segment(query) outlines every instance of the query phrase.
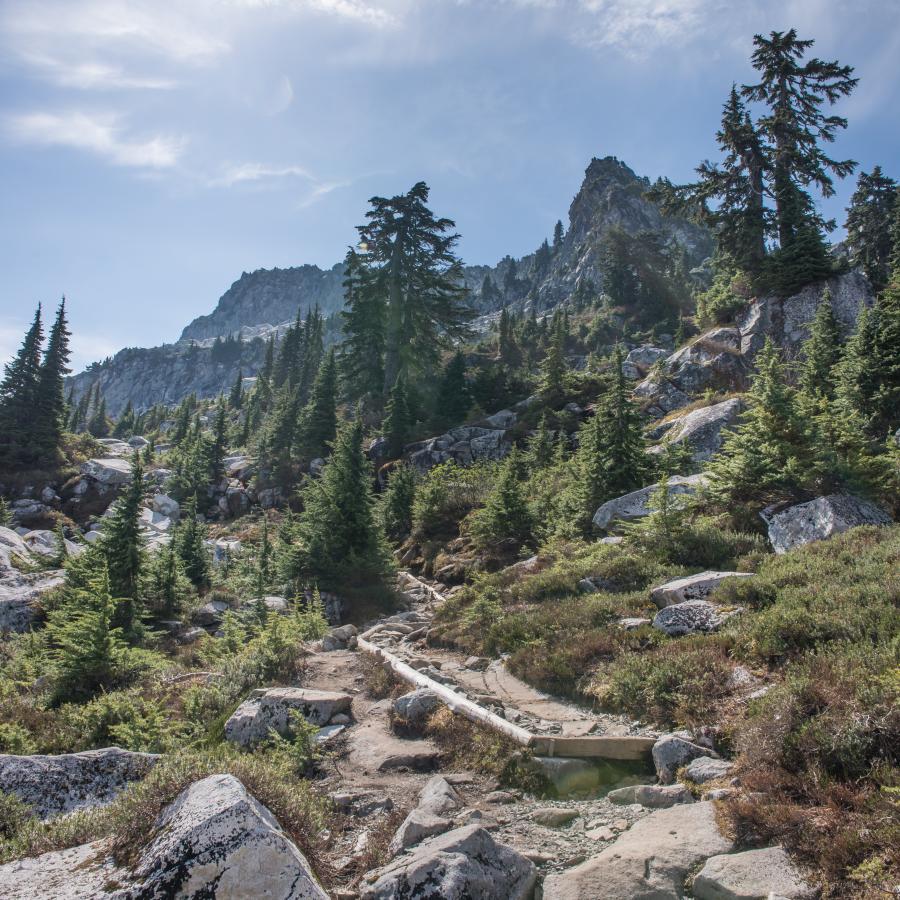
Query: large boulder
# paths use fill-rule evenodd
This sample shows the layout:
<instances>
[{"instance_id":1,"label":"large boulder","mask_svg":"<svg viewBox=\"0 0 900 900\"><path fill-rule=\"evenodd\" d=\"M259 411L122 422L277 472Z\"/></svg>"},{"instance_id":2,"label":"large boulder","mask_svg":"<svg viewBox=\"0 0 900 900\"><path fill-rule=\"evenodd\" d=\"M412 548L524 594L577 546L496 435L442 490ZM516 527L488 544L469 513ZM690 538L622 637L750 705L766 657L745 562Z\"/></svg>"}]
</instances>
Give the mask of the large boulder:
<instances>
[{"instance_id":1,"label":"large boulder","mask_svg":"<svg viewBox=\"0 0 900 900\"><path fill-rule=\"evenodd\" d=\"M458 809L461 805L459 796L451 784L442 776L436 775L428 781L420 794L417 807L411 811L396 832L389 846L390 854L395 855L429 837L448 831L452 826L452 821L448 818L448 814Z\"/></svg>"},{"instance_id":2,"label":"large boulder","mask_svg":"<svg viewBox=\"0 0 900 900\"><path fill-rule=\"evenodd\" d=\"M529 900L533 894L537 870L532 862L516 851L495 841L488 831L476 824L450 831L423 843L409 855L404 855L388 865L369 874L360 891L360 900L489 900Z\"/></svg>"},{"instance_id":3,"label":"large boulder","mask_svg":"<svg viewBox=\"0 0 900 900\"><path fill-rule=\"evenodd\" d=\"M151 502L153 511L161 515L174 521L178 521L181 509L178 501L168 495L163 493L154 495Z\"/></svg>"},{"instance_id":4,"label":"large boulder","mask_svg":"<svg viewBox=\"0 0 900 900\"><path fill-rule=\"evenodd\" d=\"M652 747L651 755L660 782L665 785L673 782L678 769L699 758L718 758L709 748L693 742L680 734L667 734L660 737Z\"/></svg>"},{"instance_id":5,"label":"large boulder","mask_svg":"<svg viewBox=\"0 0 900 900\"><path fill-rule=\"evenodd\" d=\"M847 494L833 494L796 505L768 517L768 533L771 544L776 553L784 553L793 548L812 542L826 539L856 526L890 524L891 518L884 510L869 501Z\"/></svg>"},{"instance_id":6,"label":"large boulder","mask_svg":"<svg viewBox=\"0 0 900 900\"><path fill-rule=\"evenodd\" d=\"M131 782L143 779L158 759L157 754L139 753L112 747L78 753L55 755L0 755L0 791L15 795L42 819L108 803Z\"/></svg>"},{"instance_id":7,"label":"large boulder","mask_svg":"<svg viewBox=\"0 0 900 900\"><path fill-rule=\"evenodd\" d=\"M0 525L0 634L5 632L22 633L30 628L40 612L40 601L44 594L60 586L64 582L62 569L45 570L34 572L23 572L19 566L29 567L34 561L34 556L22 536L9 528Z\"/></svg>"},{"instance_id":8,"label":"large boulder","mask_svg":"<svg viewBox=\"0 0 900 900\"><path fill-rule=\"evenodd\" d=\"M244 900L255 896L272 900L329 900L304 856L282 830L270 811L249 794L241 783L231 775L222 774L208 777L188 787L159 817L153 842L142 851L133 875L140 886L123 892L123 899L134 900L149 898L215 898L219 900Z\"/></svg>"},{"instance_id":9,"label":"large boulder","mask_svg":"<svg viewBox=\"0 0 900 900\"><path fill-rule=\"evenodd\" d=\"M662 608L690 600L706 599L725 580L731 578L743 578L754 577L753 573L729 572L707 571L694 575L672 580L651 590L651 598L658 608Z\"/></svg>"},{"instance_id":10,"label":"large boulder","mask_svg":"<svg viewBox=\"0 0 900 900\"><path fill-rule=\"evenodd\" d=\"M131 464L129 460L119 457L108 457L89 460L82 464L81 473L104 485L111 486L123 485L131 480Z\"/></svg>"},{"instance_id":11,"label":"large boulder","mask_svg":"<svg viewBox=\"0 0 900 900\"><path fill-rule=\"evenodd\" d=\"M687 445L692 450L692 457L695 462L706 462L722 447L726 430L736 423L744 405L740 398L734 398L694 410L655 429L650 435L657 439L665 436L666 442L676 445ZM658 445L650 450L654 453L661 452L662 446Z\"/></svg>"},{"instance_id":12,"label":"large boulder","mask_svg":"<svg viewBox=\"0 0 900 900\"><path fill-rule=\"evenodd\" d=\"M806 900L815 896L817 892L804 878L781 846L744 851L739 853L714 856L707 860L703 868L694 879L692 893L697 900L768 900L774 896L783 900Z\"/></svg>"},{"instance_id":13,"label":"large boulder","mask_svg":"<svg viewBox=\"0 0 900 900\"><path fill-rule=\"evenodd\" d=\"M679 900L684 896L686 879L693 869L710 856L730 852L733 843L722 835L716 822L714 804L708 801L671 807L654 812L639 821L598 855L569 870L548 876L544 883L544 900L585 900L589 898L603 898L607 900Z\"/></svg>"},{"instance_id":14,"label":"large boulder","mask_svg":"<svg viewBox=\"0 0 900 900\"><path fill-rule=\"evenodd\" d=\"M349 713L352 699L349 694L287 687L254 690L225 723L224 738L245 749L269 738L272 731L284 736L290 736L292 727L292 713L298 713L311 724L324 727L337 713Z\"/></svg>"},{"instance_id":15,"label":"large boulder","mask_svg":"<svg viewBox=\"0 0 900 900\"><path fill-rule=\"evenodd\" d=\"M358 633L358 629L353 624L349 624L333 628L322 638L322 649L327 652L356 647L356 640Z\"/></svg>"},{"instance_id":16,"label":"large boulder","mask_svg":"<svg viewBox=\"0 0 900 900\"><path fill-rule=\"evenodd\" d=\"M719 630L727 617L721 610L706 600L690 600L660 609L653 620L652 626L673 638L698 633L709 633Z\"/></svg>"},{"instance_id":17,"label":"large boulder","mask_svg":"<svg viewBox=\"0 0 900 900\"><path fill-rule=\"evenodd\" d=\"M606 502L599 507L593 517L593 523L597 528L607 530L615 521L628 521L645 517L650 514L650 498L660 485L654 484ZM701 474L686 476L672 476L668 482L670 495L692 495L706 483L705 477Z\"/></svg>"},{"instance_id":18,"label":"large boulder","mask_svg":"<svg viewBox=\"0 0 900 900\"><path fill-rule=\"evenodd\" d=\"M105 847L99 841L62 850L45 853L39 856L22 858L0 866L0 896L6 900L97 900L114 900L125 878L105 852Z\"/></svg>"}]
</instances>

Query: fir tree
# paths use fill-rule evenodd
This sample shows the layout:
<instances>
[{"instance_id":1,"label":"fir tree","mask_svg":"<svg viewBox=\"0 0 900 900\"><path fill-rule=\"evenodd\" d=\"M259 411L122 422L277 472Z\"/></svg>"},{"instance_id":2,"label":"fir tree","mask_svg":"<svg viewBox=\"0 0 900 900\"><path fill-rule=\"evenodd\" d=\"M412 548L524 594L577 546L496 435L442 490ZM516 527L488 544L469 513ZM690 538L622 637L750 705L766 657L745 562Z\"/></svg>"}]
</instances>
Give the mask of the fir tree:
<instances>
[{"instance_id":1,"label":"fir tree","mask_svg":"<svg viewBox=\"0 0 900 900\"><path fill-rule=\"evenodd\" d=\"M67 327L65 307L65 297L58 308L55 320L50 332L47 348L40 370L35 395L35 405L32 413L33 423L29 436L32 459L51 459L58 454L65 421L65 411L64 378L70 371L67 366L70 356L69 343L70 333Z\"/></svg>"},{"instance_id":2,"label":"fir tree","mask_svg":"<svg viewBox=\"0 0 900 900\"><path fill-rule=\"evenodd\" d=\"M407 465L399 465L391 474L380 504L381 521L386 535L396 543L410 533L412 526L412 514L416 488L417 477L414 469Z\"/></svg>"},{"instance_id":3,"label":"fir tree","mask_svg":"<svg viewBox=\"0 0 900 900\"><path fill-rule=\"evenodd\" d=\"M811 421L798 406L796 391L787 384L782 359L770 338L757 356L757 369L748 396L749 406L736 430L727 434L722 449L712 459L706 471L710 480L709 493L715 499L725 504L746 501L767 502L780 499L816 486L821 476L821 459Z\"/></svg>"},{"instance_id":4,"label":"fir tree","mask_svg":"<svg viewBox=\"0 0 900 900\"><path fill-rule=\"evenodd\" d=\"M845 225L851 265L862 268L877 294L887 285L892 249L891 228L899 198L896 182L883 174L880 166L875 166L871 174L860 172L856 190L852 196Z\"/></svg>"},{"instance_id":5,"label":"fir tree","mask_svg":"<svg viewBox=\"0 0 900 900\"><path fill-rule=\"evenodd\" d=\"M325 456L336 432L336 409L337 369L334 350L332 348L326 356L320 367L312 388L310 400L302 415L299 424L297 446L299 453L307 459L312 459Z\"/></svg>"},{"instance_id":6,"label":"fir tree","mask_svg":"<svg viewBox=\"0 0 900 900\"><path fill-rule=\"evenodd\" d=\"M7 502L4 497L0 496L0 527L9 527L12 522L12 516Z\"/></svg>"},{"instance_id":7,"label":"fir tree","mask_svg":"<svg viewBox=\"0 0 900 900\"><path fill-rule=\"evenodd\" d=\"M874 320L874 334L868 364L872 370L871 377L877 385L871 399L871 431L878 439L894 434L900 425L900 269L892 275L888 285L877 299L873 312Z\"/></svg>"},{"instance_id":8,"label":"fir tree","mask_svg":"<svg viewBox=\"0 0 900 900\"><path fill-rule=\"evenodd\" d=\"M802 391L809 398L822 397L828 399L833 398L835 387L835 367L840 357L840 333L833 309L830 290L826 288L811 327L810 337L803 346L804 357L801 363L799 382Z\"/></svg>"},{"instance_id":9,"label":"fir tree","mask_svg":"<svg viewBox=\"0 0 900 900\"><path fill-rule=\"evenodd\" d=\"M835 392L838 402L847 409L855 411L865 430L870 431L875 415L873 399L878 387L878 382L875 370L869 363L874 354L875 337L877 329L877 319L873 310L861 304L859 310L855 330L844 345L842 354L835 370L836 388Z\"/></svg>"},{"instance_id":10,"label":"fir tree","mask_svg":"<svg viewBox=\"0 0 900 900\"><path fill-rule=\"evenodd\" d=\"M501 467L499 476L482 509L473 516L471 530L477 544L483 548L504 544L512 545L516 549L532 540L535 522L526 502L521 483L521 459L517 449L513 449Z\"/></svg>"},{"instance_id":11,"label":"fir tree","mask_svg":"<svg viewBox=\"0 0 900 900\"><path fill-rule=\"evenodd\" d=\"M541 391L551 405L555 405L563 398L565 390L566 368L564 353L564 334L559 320L553 329L549 348L541 367Z\"/></svg>"},{"instance_id":12,"label":"fir tree","mask_svg":"<svg viewBox=\"0 0 900 900\"><path fill-rule=\"evenodd\" d=\"M129 399L113 430L113 437L126 438L130 436L134 433L135 423L135 416L133 406Z\"/></svg>"},{"instance_id":13,"label":"fir tree","mask_svg":"<svg viewBox=\"0 0 900 900\"><path fill-rule=\"evenodd\" d=\"M386 581L393 568L382 531L374 516L370 466L362 451L363 423L358 419L339 427L332 455L319 478L308 482L303 492L304 508L297 525L298 543L294 557L293 579L305 579L331 590L375 589L386 586Z\"/></svg>"},{"instance_id":14,"label":"fir tree","mask_svg":"<svg viewBox=\"0 0 900 900\"><path fill-rule=\"evenodd\" d=\"M436 427L453 426L463 423L472 405L472 399L466 376L466 361L461 351L457 351L448 362L443 371L436 396L434 420Z\"/></svg>"},{"instance_id":15,"label":"fir tree","mask_svg":"<svg viewBox=\"0 0 900 900\"><path fill-rule=\"evenodd\" d=\"M553 239L553 249L555 253L561 248L564 236L564 231L562 221L558 220L554 228Z\"/></svg>"},{"instance_id":16,"label":"fir tree","mask_svg":"<svg viewBox=\"0 0 900 900\"><path fill-rule=\"evenodd\" d=\"M114 622L130 640L139 635L140 615L140 581L144 558L143 542L140 529L140 520L145 492L142 461L136 452L132 457L130 482L115 504L112 515L104 526L101 548L106 560L110 589L117 602Z\"/></svg>"},{"instance_id":17,"label":"fir tree","mask_svg":"<svg viewBox=\"0 0 900 900\"><path fill-rule=\"evenodd\" d=\"M257 576L256 592L261 601L266 594L272 579L272 549L269 537L268 524L268 516L263 512L260 547L256 562Z\"/></svg>"},{"instance_id":18,"label":"fir tree","mask_svg":"<svg viewBox=\"0 0 900 900\"><path fill-rule=\"evenodd\" d=\"M229 407L233 410L240 410L243 405L244 396L243 385L243 372L239 370L229 396Z\"/></svg>"},{"instance_id":19,"label":"fir tree","mask_svg":"<svg viewBox=\"0 0 900 900\"><path fill-rule=\"evenodd\" d=\"M386 406L383 433L388 442L388 455L393 458L398 458L402 455L403 449L410 438L414 422L410 407L407 386L405 380L401 374L395 384Z\"/></svg>"},{"instance_id":20,"label":"fir tree","mask_svg":"<svg viewBox=\"0 0 900 900\"><path fill-rule=\"evenodd\" d=\"M151 557L147 569L143 591L147 603L155 616L163 620L170 619L180 612L183 602L189 596L191 585L184 573L182 563L174 539L170 541Z\"/></svg>"},{"instance_id":21,"label":"fir tree","mask_svg":"<svg viewBox=\"0 0 900 900\"><path fill-rule=\"evenodd\" d=\"M23 450L26 454L41 372L41 352L43 341L43 328L39 304L32 323L16 356L5 368L5 375L0 387L0 452L6 457L17 457Z\"/></svg>"},{"instance_id":22,"label":"fir tree","mask_svg":"<svg viewBox=\"0 0 900 900\"><path fill-rule=\"evenodd\" d=\"M106 399L101 397L95 401L95 410L88 421L87 428L88 432L94 437L99 438L108 437L111 432L112 424L106 412ZM97 387L97 395L99 395L99 384Z\"/></svg>"},{"instance_id":23,"label":"fir tree","mask_svg":"<svg viewBox=\"0 0 900 900\"><path fill-rule=\"evenodd\" d=\"M538 427L528 441L527 460L530 469L537 471L551 464L554 454L554 445L553 436L548 426L546 410L544 411L538 423Z\"/></svg>"},{"instance_id":24,"label":"fir tree","mask_svg":"<svg viewBox=\"0 0 900 900\"><path fill-rule=\"evenodd\" d=\"M208 459L209 479L215 485L221 481L225 473L224 461L227 450L227 418L224 398L221 394L217 404L216 417L213 427L212 440L208 448Z\"/></svg>"},{"instance_id":25,"label":"fir tree","mask_svg":"<svg viewBox=\"0 0 900 900\"><path fill-rule=\"evenodd\" d=\"M185 506L179 528L173 538L186 577L197 588L207 587L209 583L209 559L205 544L205 526L198 521L196 500L191 498Z\"/></svg>"},{"instance_id":26,"label":"fir tree","mask_svg":"<svg viewBox=\"0 0 900 900\"><path fill-rule=\"evenodd\" d=\"M88 698L113 681L126 650L122 630L114 624L118 602L111 596L106 560L102 554L90 550L83 554L77 569L77 576L70 578L67 571L66 602L49 613L47 635L56 668L55 700L59 702Z\"/></svg>"},{"instance_id":27,"label":"fir tree","mask_svg":"<svg viewBox=\"0 0 900 900\"><path fill-rule=\"evenodd\" d=\"M370 270L363 257L351 248L345 259L344 300L346 309L342 312L344 339L341 361L342 374L349 396L354 400L381 396L384 380L384 365L386 310L385 298L375 283L375 272Z\"/></svg>"}]
</instances>

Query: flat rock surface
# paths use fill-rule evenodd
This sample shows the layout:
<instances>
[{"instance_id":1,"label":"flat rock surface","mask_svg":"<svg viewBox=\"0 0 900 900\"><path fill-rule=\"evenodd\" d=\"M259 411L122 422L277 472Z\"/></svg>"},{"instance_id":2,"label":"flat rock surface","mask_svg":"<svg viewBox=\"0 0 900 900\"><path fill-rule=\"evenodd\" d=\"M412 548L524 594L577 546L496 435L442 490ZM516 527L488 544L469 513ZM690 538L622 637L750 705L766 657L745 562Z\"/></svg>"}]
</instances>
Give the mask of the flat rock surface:
<instances>
[{"instance_id":1,"label":"flat rock surface","mask_svg":"<svg viewBox=\"0 0 900 900\"><path fill-rule=\"evenodd\" d=\"M787 900L803 900L815 896L816 890L805 880L781 846L712 857L707 860L703 868L693 881L693 893L697 900L767 900L773 896Z\"/></svg>"},{"instance_id":2,"label":"flat rock surface","mask_svg":"<svg viewBox=\"0 0 900 900\"><path fill-rule=\"evenodd\" d=\"M49 852L39 856L21 859L0 866L0 897L9 900L104 900L115 897L113 890L108 890L107 886L113 878L121 886L121 875L112 862L106 857L102 843L96 842L58 851Z\"/></svg>"}]
</instances>

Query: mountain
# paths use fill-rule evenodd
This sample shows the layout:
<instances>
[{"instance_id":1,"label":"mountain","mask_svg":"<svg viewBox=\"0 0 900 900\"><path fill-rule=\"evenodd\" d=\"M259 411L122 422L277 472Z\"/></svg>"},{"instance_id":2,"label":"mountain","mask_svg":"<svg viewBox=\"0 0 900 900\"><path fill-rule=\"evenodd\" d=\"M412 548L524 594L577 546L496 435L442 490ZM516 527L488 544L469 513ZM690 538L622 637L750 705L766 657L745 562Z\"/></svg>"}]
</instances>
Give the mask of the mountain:
<instances>
[{"instance_id":1,"label":"mountain","mask_svg":"<svg viewBox=\"0 0 900 900\"><path fill-rule=\"evenodd\" d=\"M316 306L328 317L331 336L336 339L339 325L335 315L343 305L343 265L339 263L325 271L314 265L246 272L223 294L213 312L187 324L177 343L149 349L129 348L69 379L76 399L99 381L110 414L116 417L130 400L138 412L160 402L174 404L192 392L208 397L230 387L239 371L253 376L262 362L264 338ZM480 314L490 314L506 306L547 310L572 294L582 284L602 287L601 254L605 238L616 228L633 237L649 232L663 245L683 254L687 266L696 266L712 253L713 239L707 231L685 220L666 216L643 195L651 184L613 156L590 161L581 188L569 206L568 225L561 243L548 258L540 249L517 260L507 256L493 266L465 266L462 276L471 293L471 302ZM240 336L244 341L239 358L217 361L210 346L216 337ZM516 279L506 279L510 268L515 267Z\"/></svg>"}]
</instances>

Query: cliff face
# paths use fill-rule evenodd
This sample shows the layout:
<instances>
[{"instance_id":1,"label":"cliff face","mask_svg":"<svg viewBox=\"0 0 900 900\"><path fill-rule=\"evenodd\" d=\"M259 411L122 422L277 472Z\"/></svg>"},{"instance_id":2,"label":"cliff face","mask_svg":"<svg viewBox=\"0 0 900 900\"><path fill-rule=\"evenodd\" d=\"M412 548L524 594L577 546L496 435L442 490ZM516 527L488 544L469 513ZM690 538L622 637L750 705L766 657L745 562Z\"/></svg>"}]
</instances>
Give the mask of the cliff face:
<instances>
[{"instance_id":1,"label":"cliff face","mask_svg":"<svg viewBox=\"0 0 900 900\"><path fill-rule=\"evenodd\" d=\"M243 273L222 296L214 311L187 324L177 344L147 349L130 348L68 380L77 398L99 381L110 415L118 416L130 400L138 412L160 402L172 405L194 391L201 397L212 396L230 387L240 369L246 375L255 374L262 362L264 337L279 330L317 305L326 317L342 309L344 267L340 263L325 271L314 265ZM561 245L542 266L536 252L516 261L507 256L495 266L466 266L463 275L473 305L479 313L492 313L504 306L535 305L538 310L546 310L569 296L583 279L602 287L599 265L603 239L613 227L633 236L647 231L657 233L665 244L683 248L691 265L697 265L712 252L712 240L708 232L684 220L663 217L656 206L642 196L651 184L616 158L593 159L585 172L585 179L569 210L569 226ZM238 360L216 363L208 349L214 338L240 334L245 342ZM509 267L515 266L518 277L512 288L503 288ZM496 289L485 296L481 288L488 274Z\"/></svg>"},{"instance_id":2,"label":"cliff face","mask_svg":"<svg viewBox=\"0 0 900 900\"><path fill-rule=\"evenodd\" d=\"M259 326L274 326L293 320L300 308L304 313L317 305L326 317L343 306L343 264L338 264L326 271L312 264L284 269L261 269L251 273L243 273L223 295L212 313L197 318L184 328L180 341L203 341L230 334L242 333L246 337L259 333Z\"/></svg>"}]
</instances>

